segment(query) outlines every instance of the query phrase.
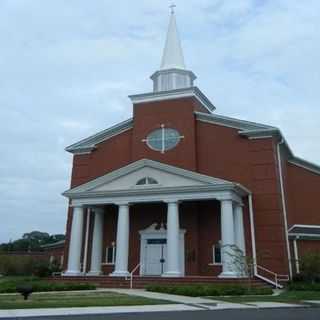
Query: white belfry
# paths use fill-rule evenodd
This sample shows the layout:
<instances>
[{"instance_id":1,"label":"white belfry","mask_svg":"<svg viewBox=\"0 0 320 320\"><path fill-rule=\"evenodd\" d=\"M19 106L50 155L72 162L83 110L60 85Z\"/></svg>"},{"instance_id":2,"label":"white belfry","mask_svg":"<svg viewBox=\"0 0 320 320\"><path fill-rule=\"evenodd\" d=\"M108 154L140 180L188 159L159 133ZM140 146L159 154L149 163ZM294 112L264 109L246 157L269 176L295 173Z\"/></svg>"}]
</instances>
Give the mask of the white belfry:
<instances>
[{"instance_id":1,"label":"white belfry","mask_svg":"<svg viewBox=\"0 0 320 320\"><path fill-rule=\"evenodd\" d=\"M167 91L185 88L193 87L193 82L196 78L193 72L186 69L182 48L177 27L173 6L171 6L172 10L171 12L169 26L165 46L163 53L161 65L159 70L154 73L151 77L154 83L154 92Z\"/></svg>"}]
</instances>

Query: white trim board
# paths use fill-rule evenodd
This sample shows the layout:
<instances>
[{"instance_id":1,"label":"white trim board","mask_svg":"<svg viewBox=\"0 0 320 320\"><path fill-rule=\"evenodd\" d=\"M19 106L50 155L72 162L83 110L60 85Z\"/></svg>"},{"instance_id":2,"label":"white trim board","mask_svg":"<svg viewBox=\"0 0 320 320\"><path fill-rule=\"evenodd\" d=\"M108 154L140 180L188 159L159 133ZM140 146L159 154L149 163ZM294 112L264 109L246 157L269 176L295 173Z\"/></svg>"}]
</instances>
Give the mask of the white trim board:
<instances>
[{"instance_id":1,"label":"white trim board","mask_svg":"<svg viewBox=\"0 0 320 320\"><path fill-rule=\"evenodd\" d=\"M210 101L201 91L198 87L191 87L190 88L186 88L174 90L166 91L154 92L129 96L133 104L137 104L144 103L161 101L172 100L190 97L194 97L196 99L211 113L217 108L213 105Z\"/></svg>"},{"instance_id":2,"label":"white trim board","mask_svg":"<svg viewBox=\"0 0 320 320\"><path fill-rule=\"evenodd\" d=\"M93 150L94 150L97 144L102 142L110 138L126 131L132 128L133 126L133 119L131 118L129 119L124 121L111 127L101 131L84 139L80 140L80 141L69 146L64 149L67 151L74 154L84 154L89 153Z\"/></svg>"}]
</instances>

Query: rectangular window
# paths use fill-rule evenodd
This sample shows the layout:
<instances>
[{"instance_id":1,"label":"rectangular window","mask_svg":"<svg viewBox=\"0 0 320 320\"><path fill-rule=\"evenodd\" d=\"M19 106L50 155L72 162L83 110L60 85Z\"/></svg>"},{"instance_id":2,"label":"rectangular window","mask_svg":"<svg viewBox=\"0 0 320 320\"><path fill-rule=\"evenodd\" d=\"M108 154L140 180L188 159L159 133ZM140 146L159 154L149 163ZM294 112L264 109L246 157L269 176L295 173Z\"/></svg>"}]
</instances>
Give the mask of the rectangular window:
<instances>
[{"instance_id":1,"label":"rectangular window","mask_svg":"<svg viewBox=\"0 0 320 320\"><path fill-rule=\"evenodd\" d=\"M106 263L109 264L114 264L115 262L116 251L116 247L114 246L110 246L112 247L107 247L106 250Z\"/></svg>"},{"instance_id":2,"label":"rectangular window","mask_svg":"<svg viewBox=\"0 0 320 320\"><path fill-rule=\"evenodd\" d=\"M220 244L215 244L217 245L213 245L212 248L213 260L213 264L220 264L222 263L221 254L221 248Z\"/></svg>"}]
</instances>

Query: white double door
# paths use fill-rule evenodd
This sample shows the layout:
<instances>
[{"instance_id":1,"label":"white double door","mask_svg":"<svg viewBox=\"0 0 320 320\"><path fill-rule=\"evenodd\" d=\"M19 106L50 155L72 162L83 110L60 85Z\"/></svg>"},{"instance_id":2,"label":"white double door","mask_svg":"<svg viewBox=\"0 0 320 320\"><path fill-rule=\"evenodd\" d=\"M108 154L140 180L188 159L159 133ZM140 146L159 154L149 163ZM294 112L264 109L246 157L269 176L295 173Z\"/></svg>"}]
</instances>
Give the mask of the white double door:
<instances>
[{"instance_id":1,"label":"white double door","mask_svg":"<svg viewBox=\"0 0 320 320\"><path fill-rule=\"evenodd\" d=\"M148 239L146 244L145 253L145 275L154 276L162 275L162 274L166 272L167 245L166 240L167 239Z\"/></svg>"}]
</instances>

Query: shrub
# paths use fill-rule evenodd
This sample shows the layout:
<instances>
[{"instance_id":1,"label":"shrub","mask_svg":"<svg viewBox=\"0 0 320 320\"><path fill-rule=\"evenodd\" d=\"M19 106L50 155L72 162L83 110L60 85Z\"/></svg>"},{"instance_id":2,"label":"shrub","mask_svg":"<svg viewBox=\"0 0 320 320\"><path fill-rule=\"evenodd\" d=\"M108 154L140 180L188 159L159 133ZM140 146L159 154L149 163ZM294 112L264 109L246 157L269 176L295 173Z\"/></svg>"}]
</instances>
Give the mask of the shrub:
<instances>
[{"instance_id":1,"label":"shrub","mask_svg":"<svg viewBox=\"0 0 320 320\"><path fill-rule=\"evenodd\" d=\"M35 264L33 272L34 275L42 278L50 276L52 273L51 269L48 262L46 261L40 261Z\"/></svg>"},{"instance_id":2,"label":"shrub","mask_svg":"<svg viewBox=\"0 0 320 320\"><path fill-rule=\"evenodd\" d=\"M47 282L38 278L34 277L25 278L21 277L22 278L7 279L9 280L3 279L0 284L0 293L12 293L16 292L16 287L19 285L27 284L32 286L34 292L62 291L81 290L93 290L97 288L94 284L80 283L74 283L52 282Z\"/></svg>"},{"instance_id":3,"label":"shrub","mask_svg":"<svg viewBox=\"0 0 320 320\"><path fill-rule=\"evenodd\" d=\"M320 253L313 253L311 252L304 255L301 260L301 275L304 281L313 282L320 282Z\"/></svg>"},{"instance_id":4,"label":"shrub","mask_svg":"<svg viewBox=\"0 0 320 320\"><path fill-rule=\"evenodd\" d=\"M271 288L249 288L245 286L241 285L218 285L199 284L195 285L178 285L174 286L164 285L150 285L145 288L149 291L160 292L164 293L181 295L190 296L229 296L236 295L234 296L245 295L267 295L273 292Z\"/></svg>"},{"instance_id":5,"label":"shrub","mask_svg":"<svg viewBox=\"0 0 320 320\"><path fill-rule=\"evenodd\" d=\"M297 281L295 282L293 281L288 284L288 290L297 291L320 291L320 283L318 282L309 282Z\"/></svg>"}]
</instances>

